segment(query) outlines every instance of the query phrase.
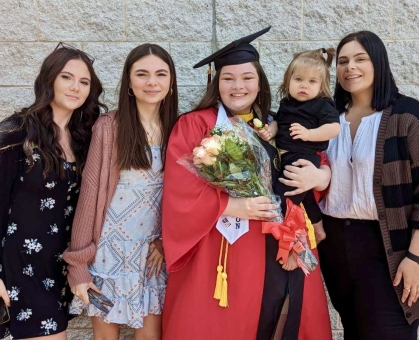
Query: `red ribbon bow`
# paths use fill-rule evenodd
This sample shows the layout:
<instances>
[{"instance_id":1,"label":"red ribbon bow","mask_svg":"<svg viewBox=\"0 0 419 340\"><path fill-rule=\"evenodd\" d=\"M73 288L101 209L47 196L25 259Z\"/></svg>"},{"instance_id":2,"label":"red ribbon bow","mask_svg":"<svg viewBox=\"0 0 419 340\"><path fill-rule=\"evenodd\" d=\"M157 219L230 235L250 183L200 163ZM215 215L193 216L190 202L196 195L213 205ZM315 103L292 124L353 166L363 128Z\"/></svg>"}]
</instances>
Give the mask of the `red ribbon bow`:
<instances>
[{"instance_id":1,"label":"red ribbon bow","mask_svg":"<svg viewBox=\"0 0 419 340\"><path fill-rule=\"evenodd\" d=\"M305 229L306 223L303 209L299 206L294 204L288 197L286 200L287 209L285 218L283 222L262 222L262 233L270 233L274 236L276 240L279 240L279 247L276 260L283 259L284 263L287 262L290 251L291 251L298 236L303 236L307 234Z\"/></svg>"}]
</instances>

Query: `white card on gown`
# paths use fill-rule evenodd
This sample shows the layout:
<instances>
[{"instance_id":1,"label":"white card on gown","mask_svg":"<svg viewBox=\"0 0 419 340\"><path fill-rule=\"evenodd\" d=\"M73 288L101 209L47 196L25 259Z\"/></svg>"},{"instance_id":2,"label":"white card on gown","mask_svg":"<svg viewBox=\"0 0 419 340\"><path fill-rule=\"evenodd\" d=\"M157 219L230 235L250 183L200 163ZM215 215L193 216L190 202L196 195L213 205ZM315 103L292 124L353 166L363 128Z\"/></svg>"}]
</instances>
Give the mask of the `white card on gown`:
<instances>
[{"instance_id":1,"label":"white card on gown","mask_svg":"<svg viewBox=\"0 0 419 340\"><path fill-rule=\"evenodd\" d=\"M231 216L225 215L221 215L217 222L216 227L219 232L225 237L230 244L232 244L236 241L243 235L249 231L249 220L246 220Z\"/></svg>"}]
</instances>

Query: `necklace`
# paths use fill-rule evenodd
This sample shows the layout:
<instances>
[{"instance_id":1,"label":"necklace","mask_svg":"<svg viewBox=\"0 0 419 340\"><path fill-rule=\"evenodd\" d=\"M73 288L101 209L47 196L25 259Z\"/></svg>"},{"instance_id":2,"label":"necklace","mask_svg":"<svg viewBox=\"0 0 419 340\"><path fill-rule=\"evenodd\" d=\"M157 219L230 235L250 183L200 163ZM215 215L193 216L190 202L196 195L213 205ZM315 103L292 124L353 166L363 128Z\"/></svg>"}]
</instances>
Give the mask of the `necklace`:
<instances>
[{"instance_id":1,"label":"necklace","mask_svg":"<svg viewBox=\"0 0 419 340\"><path fill-rule=\"evenodd\" d=\"M148 142L150 145L154 145L155 142L153 138L154 135L157 127L157 125L156 125L151 135L149 133L146 129L144 129L146 133L148 136Z\"/></svg>"}]
</instances>

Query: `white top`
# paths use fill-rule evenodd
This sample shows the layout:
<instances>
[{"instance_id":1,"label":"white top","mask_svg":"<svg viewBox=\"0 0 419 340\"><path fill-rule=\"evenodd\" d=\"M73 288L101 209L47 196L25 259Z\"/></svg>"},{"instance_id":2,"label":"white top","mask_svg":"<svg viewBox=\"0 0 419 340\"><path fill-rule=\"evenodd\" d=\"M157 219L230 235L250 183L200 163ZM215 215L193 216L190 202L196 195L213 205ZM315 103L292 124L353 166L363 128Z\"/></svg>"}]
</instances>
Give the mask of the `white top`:
<instances>
[{"instance_id":1,"label":"white top","mask_svg":"<svg viewBox=\"0 0 419 340\"><path fill-rule=\"evenodd\" d=\"M320 203L320 207L323 213L338 218L346 218L370 220L378 220L377 211L373 193L373 178L377 135L382 115L382 110L362 118L354 139L352 144L350 129L350 122L346 121L344 112L340 116L341 132L329 142L329 146L326 152L331 168L332 173L330 185L328 193Z\"/></svg>"}]
</instances>

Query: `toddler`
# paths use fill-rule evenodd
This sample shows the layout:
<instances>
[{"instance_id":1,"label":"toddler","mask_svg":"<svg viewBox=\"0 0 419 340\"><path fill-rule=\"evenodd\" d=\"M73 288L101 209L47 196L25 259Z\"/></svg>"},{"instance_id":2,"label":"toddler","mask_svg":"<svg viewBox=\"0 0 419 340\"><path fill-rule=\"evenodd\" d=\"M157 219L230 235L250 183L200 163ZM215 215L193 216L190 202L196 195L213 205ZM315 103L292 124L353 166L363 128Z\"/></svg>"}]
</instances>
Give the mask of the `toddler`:
<instances>
[{"instance_id":1,"label":"toddler","mask_svg":"<svg viewBox=\"0 0 419 340\"><path fill-rule=\"evenodd\" d=\"M281 98L279 110L274 120L269 124L257 131L259 135L265 142L275 137L275 142L281 156L281 174L286 165L291 165L299 159L304 159L313 163L316 167L320 167L320 157L318 153L327 149L329 140L338 135L340 131L339 114L331 98L329 69L336 51L332 48L306 51L296 54L285 72L283 82L279 89ZM322 224L320 209L314 197L313 190L296 195L287 197L295 204L303 203L308 216L313 224L317 243L326 237ZM281 207L285 217L286 205L284 193L296 189L277 181L274 185L274 193L281 196ZM297 266L294 256L289 256L289 261L282 267L287 270L294 270Z\"/></svg>"}]
</instances>

